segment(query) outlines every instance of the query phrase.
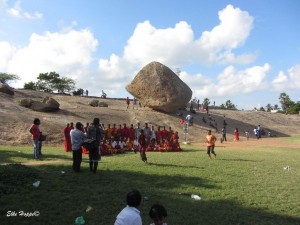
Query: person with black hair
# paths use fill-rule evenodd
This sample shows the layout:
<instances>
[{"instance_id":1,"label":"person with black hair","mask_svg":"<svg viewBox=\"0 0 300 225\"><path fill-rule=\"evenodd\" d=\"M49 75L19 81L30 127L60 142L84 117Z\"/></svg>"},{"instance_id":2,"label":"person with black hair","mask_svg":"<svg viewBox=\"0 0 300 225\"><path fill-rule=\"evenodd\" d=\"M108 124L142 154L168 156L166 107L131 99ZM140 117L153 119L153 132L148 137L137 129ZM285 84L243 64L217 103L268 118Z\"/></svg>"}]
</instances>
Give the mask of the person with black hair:
<instances>
[{"instance_id":1,"label":"person with black hair","mask_svg":"<svg viewBox=\"0 0 300 225\"><path fill-rule=\"evenodd\" d=\"M32 125L31 126L29 130L29 131L32 135L33 149L33 155L36 160L40 159L39 151L40 145L40 141L41 133L39 127L40 123L41 123L39 118L35 118Z\"/></svg>"},{"instance_id":2,"label":"person with black hair","mask_svg":"<svg viewBox=\"0 0 300 225\"><path fill-rule=\"evenodd\" d=\"M167 225L164 221L167 216L167 212L164 206L163 206L159 204L154 204L150 209L149 214L150 218L154 221L153 222L152 224L149 225Z\"/></svg>"},{"instance_id":3,"label":"person with black hair","mask_svg":"<svg viewBox=\"0 0 300 225\"><path fill-rule=\"evenodd\" d=\"M71 142L72 146L73 162L73 169L76 173L80 172L80 168L82 160L82 143L85 138L85 136L81 129L82 128L82 124L79 122L78 121L75 125L75 129L72 129L70 132Z\"/></svg>"},{"instance_id":4,"label":"person with black hair","mask_svg":"<svg viewBox=\"0 0 300 225\"><path fill-rule=\"evenodd\" d=\"M141 195L139 191L137 190L133 190L127 194L126 201L127 205L117 216L114 225L142 225L142 220L140 215L140 211L136 208L140 205L141 201Z\"/></svg>"},{"instance_id":5,"label":"person with black hair","mask_svg":"<svg viewBox=\"0 0 300 225\"><path fill-rule=\"evenodd\" d=\"M100 147L100 143L102 139L102 135L104 132L100 127L100 119L98 118L94 118L93 123L88 127L87 132L87 138L95 140L94 141L94 147L90 149L88 149L89 151L89 160L90 170L91 172L96 173L99 161L101 156Z\"/></svg>"}]
</instances>

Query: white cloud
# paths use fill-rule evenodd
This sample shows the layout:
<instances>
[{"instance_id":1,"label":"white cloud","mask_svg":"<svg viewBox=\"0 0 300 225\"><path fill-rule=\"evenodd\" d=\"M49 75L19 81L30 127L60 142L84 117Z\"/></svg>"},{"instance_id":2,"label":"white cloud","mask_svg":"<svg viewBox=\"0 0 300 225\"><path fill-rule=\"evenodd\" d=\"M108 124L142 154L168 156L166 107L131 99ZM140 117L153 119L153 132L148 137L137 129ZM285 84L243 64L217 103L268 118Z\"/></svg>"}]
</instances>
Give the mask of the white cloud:
<instances>
[{"instance_id":1,"label":"white cloud","mask_svg":"<svg viewBox=\"0 0 300 225\"><path fill-rule=\"evenodd\" d=\"M9 42L0 42L0 53L1 51L0 58L0 70L2 71L6 69L9 61L10 61L16 50L16 48L8 43Z\"/></svg>"},{"instance_id":2,"label":"white cloud","mask_svg":"<svg viewBox=\"0 0 300 225\"><path fill-rule=\"evenodd\" d=\"M220 24L216 26L210 31L204 31L199 39L194 39L194 33L190 25L184 21L179 22L172 28L158 29L151 25L150 21L145 21L137 25L132 35L124 48L124 53L123 58L127 63L141 67L152 61L158 61L172 68L180 67L183 65L196 63L197 64L217 63L218 64L247 64L252 62L257 58L257 53L244 53L236 56L232 51L245 43L253 27L253 19L246 11L242 11L238 8L229 5L219 12ZM111 59L102 59L107 62Z\"/></svg>"},{"instance_id":3,"label":"white cloud","mask_svg":"<svg viewBox=\"0 0 300 225\"><path fill-rule=\"evenodd\" d=\"M235 67L231 66L226 67L218 76L217 80L209 79L202 75L188 75L186 72L179 76L184 82L188 84L193 91L195 96L202 98L209 97L228 97L240 94L244 94L249 93L266 88L267 86L264 81L267 75L270 70L270 64L265 64L262 66L255 66L248 68L244 70L237 70Z\"/></svg>"},{"instance_id":4,"label":"white cloud","mask_svg":"<svg viewBox=\"0 0 300 225\"><path fill-rule=\"evenodd\" d=\"M184 21L179 22L173 27L163 29L155 28L148 20L138 24L125 46L123 56L112 53L110 57L97 59L98 67L92 70L91 65L94 60L92 54L97 49L98 41L90 30L75 30L76 20L69 26L63 28L61 32L46 32L42 35L32 34L27 46L17 48L5 42L0 42L0 67L3 71L16 74L22 77L22 87L24 82L34 81L39 73L55 71L62 76L67 76L76 80L78 88L88 88L91 94L100 95L102 89L111 96L124 89L125 85L131 81L133 77L143 66L152 61L159 61L172 69L179 68L189 65L208 64L226 65L222 72L214 79L202 73L190 74L186 71L181 72L180 78L189 85L196 96L202 98L232 96L269 88L265 81L271 66L267 63L261 66L253 66L249 68L238 69L233 65L238 64L244 65L253 61L257 58L257 53L243 53L235 55L234 50L243 45L249 36L253 26L253 18L246 12L229 5L219 12L220 23L209 31L205 31L197 40L190 25ZM272 85L277 88L292 87L299 88L299 77L300 65L296 65L286 73L279 74L274 80ZM17 14L23 11L15 7Z\"/></svg>"},{"instance_id":5,"label":"white cloud","mask_svg":"<svg viewBox=\"0 0 300 225\"><path fill-rule=\"evenodd\" d=\"M57 72L63 76L67 75L76 79L87 79L87 68L93 60L92 53L96 49L98 42L89 30L85 30L77 31L73 30L66 33L54 33L46 32L44 35L32 34L30 38L28 46L17 49L7 65L7 71L10 73L14 73L22 77L23 82L33 81L37 77L39 73L49 72L53 71Z\"/></svg>"},{"instance_id":6,"label":"white cloud","mask_svg":"<svg viewBox=\"0 0 300 225\"><path fill-rule=\"evenodd\" d=\"M300 89L300 64L299 64L292 67L285 73L282 71L280 71L278 75L273 79L272 84L273 88L278 91L286 91L290 89Z\"/></svg>"},{"instance_id":7,"label":"white cloud","mask_svg":"<svg viewBox=\"0 0 300 225\"><path fill-rule=\"evenodd\" d=\"M32 20L41 19L43 18L43 14L39 12L35 12L31 13L24 11L21 7L21 1L16 1L13 8L9 8L6 10L8 14L14 17L23 19L27 19ZM4 2L4 7L5 5L5 0Z\"/></svg>"}]
</instances>

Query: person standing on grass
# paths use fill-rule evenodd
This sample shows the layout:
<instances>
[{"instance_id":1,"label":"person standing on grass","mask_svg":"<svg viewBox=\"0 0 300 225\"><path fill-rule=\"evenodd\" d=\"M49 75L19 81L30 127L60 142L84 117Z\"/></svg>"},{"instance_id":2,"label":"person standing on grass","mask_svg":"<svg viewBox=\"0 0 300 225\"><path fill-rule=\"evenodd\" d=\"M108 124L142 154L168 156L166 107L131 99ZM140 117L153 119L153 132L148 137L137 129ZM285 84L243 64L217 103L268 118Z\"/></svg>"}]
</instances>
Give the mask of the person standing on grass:
<instances>
[{"instance_id":1,"label":"person standing on grass","mask_svg":"<svg viewBox=\"0 0 300 225\"><path fill-rule=\"evenodd\" d=\"M64 129L64 150L67 152L71 151L72 149L71 143L71 139L70 134L71 128L69 123L67 123L66 127Z\"/></svg>"},{"instance_id":2,"label":"person standing on grass","mask_svg":"<svg viewBox=\"0 0 300 225\"><path fill-rule=\"evenodd\" d=\"M100 127L100 119L98 118L94 118L93 122L88 128L87 133L87 137L91 139L95 140L95 144L93 148L89 149L89 161L90 171L94 173L96 173L99 161L101 156L100 147L100 142L102 139L103 130Z\"/></svg>"},{"instance_id":3,"label":"person standing on grass","mask_svg":"<svg viewBox=\"0 0 300 225\"><path fill-rule=\"evenodd\" d=\"M40 145L40 139L41 133L39 127L40 123L40 119L39 118L35 118L31 127L29 130L29 131L32 135L33 149L33 155L36 160L40 159L39 151Z\"/></svg>"},{"instance_id":4,"label":"person standing on grass","mask_svg":"<svg viewBox=\"0 0 300 225\"><path fill-rule=\"evenodd\" d=\"M82 124L79 122L78 121L75 125L75 129L71 130L70 133L72 147L73 159L73 171L77 173L80 172L80 168L82 160L82 143L85 138L85 136L81 129L82 128Z\"/></svg>"},{"instance_id":5,"label":"person standing on grass","mask_svg":"<svg viewBox=\"0 0 300 225\"><path fill-rule=\"evenodd\" d=\"M142 130L141 129L140 134L138 138L139 147L141 159L143 162L147 163L146 151L147 143L146 136L144 134L144 130Z\"/></svg>"},{"instance_id":6,"label":"person standing on grass","mask_svg":"<svg viewBox=\"0 0 300 225\"><path fill-rule=\"evenodd\" d=\"M222 137L221 142L222 144L225 140L227 143L226 134L226 127L224 126L221 131L222 133Z\"/></svg>"},{"instance_id":7,"label":"person standing on grass","mask_svg":"<svg viewBox=\"0 0 300 225\"><path fill-rule=\"evenodd\" d=\"M239 133L238 128L235 128L234 133L234 141L239 141Z\"/></svg>"},{"instance_id":8,"label":"person standing on grass","mask_svg":"<svg viewBox=\"0 0 300 225\"><path fill-rule=\"evenodd\" d=\"M127 194L126 200L127 206L118 214L115 222L114 225L142 225L142 220L140 214L140 210L139 212L138 208L141 203L141 195L139 191L137 190L133 190Z\"/></svg>"},{"instance_id":9,"label":"person standing on grass","mask_svg":"<svg viewBox=\"0 0 300 225\"><path fill-rule=\"evenodd\" d=\"M209 130L207 136L206 134L207 149L207 153L209 157L210 158L211 158L211 154L213 154L216 159L216 154L214 150L215 146L215 143L217 139L212 133L211 130Z\"/></svg>"}]
</instances>

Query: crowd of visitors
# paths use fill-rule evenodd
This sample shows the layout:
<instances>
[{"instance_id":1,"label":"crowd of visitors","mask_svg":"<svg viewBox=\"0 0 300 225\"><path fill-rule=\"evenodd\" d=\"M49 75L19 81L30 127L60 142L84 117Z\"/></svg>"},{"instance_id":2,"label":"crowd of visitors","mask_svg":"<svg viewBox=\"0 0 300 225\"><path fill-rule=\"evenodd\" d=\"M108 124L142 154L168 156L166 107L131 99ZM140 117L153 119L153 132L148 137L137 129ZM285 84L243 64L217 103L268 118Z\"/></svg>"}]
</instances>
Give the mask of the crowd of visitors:
<instances>
[{"instance_id":1,"label":"crowd of visitors","mask_svg":"<svg viewBox=\"0 0 300 225\"><path fill-rule=\"evenodd\" d=\"M141 150L142 146L139 142L139 137L142 130L145 137L145 142L143 148L146 152L151 151L167 152L174 151L182 151L179 142L179 137L177 131L173 131L170 126L167 130L165 126L162 127L158 126L156 130L154 126L149 127L147 122L143 128L138 122L135 128L132 123L129 128L125 122L123 125L119 124L118 126L115 124L108 124L106 128L104 124L99 124L101 135L101 140L99 140L100 149L102 155L121 153L128 151L132 151L136 153ZM72 122L68 123L64 129L64 149L66 152L71 151L71 143L70 132L74 127ZM80 128L83 133L87 134L88 130L91 125L87 122L86 125ZM88 154L90 150L83 148L83 153Z\"/></svg>"}]
</instances>

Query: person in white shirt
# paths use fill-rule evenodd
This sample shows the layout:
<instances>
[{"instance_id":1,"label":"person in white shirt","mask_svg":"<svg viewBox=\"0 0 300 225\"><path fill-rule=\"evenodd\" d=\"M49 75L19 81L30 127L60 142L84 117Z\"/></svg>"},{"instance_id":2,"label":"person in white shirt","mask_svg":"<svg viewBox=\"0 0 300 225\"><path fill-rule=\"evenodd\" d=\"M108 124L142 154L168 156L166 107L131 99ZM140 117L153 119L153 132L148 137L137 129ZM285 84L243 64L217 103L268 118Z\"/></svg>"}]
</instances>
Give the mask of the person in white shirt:
<instances>
[{"instance_id":1,"label":"person in white shirt","mask_svg":"<svg viewBox=\"0 0 300 225\"><path fill-rule=\"evenodd\" d=\"M138 190L134 190L128 193L126 198L127 206L118 214L115 222L114 225L142 225L142 220L140 215L140 211L136 208L140 205L141 201L141 195L139 191Z\"/></svg>"}]
</instances>

